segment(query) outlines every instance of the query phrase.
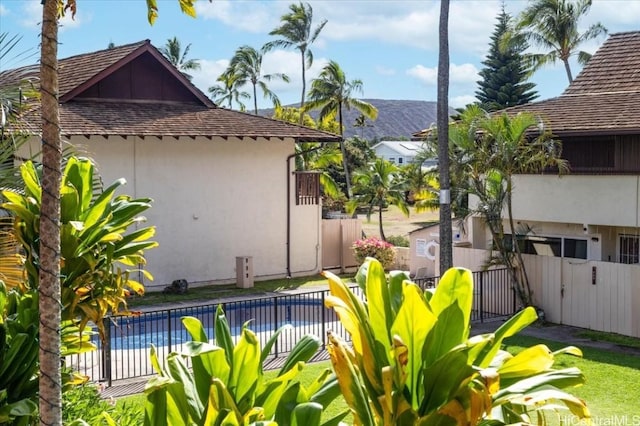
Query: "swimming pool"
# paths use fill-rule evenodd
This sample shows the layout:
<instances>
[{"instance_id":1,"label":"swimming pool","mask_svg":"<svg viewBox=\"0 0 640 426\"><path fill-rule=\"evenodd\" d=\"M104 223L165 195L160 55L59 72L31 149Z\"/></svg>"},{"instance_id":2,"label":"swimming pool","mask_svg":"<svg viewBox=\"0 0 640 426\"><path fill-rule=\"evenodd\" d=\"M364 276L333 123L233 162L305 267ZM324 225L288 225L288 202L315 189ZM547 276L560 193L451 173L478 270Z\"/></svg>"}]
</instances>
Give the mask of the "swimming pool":
<instances>
[{"instance_id":1,"label":"swimming pool","mask_svg":"<svg viewBox=\"0 0 640 426\"><path fill-rule=\"evenodd\" d=\"M119 317L110 324L110 350L148 349L152 343L157 347L168 347L172 350L191 340L181 321L181 317L190 316L198 318L202 323L207 335L211 339L215 338L214 323L217 305L187 307L169 310L147 312L137 316ZM324 308L322 298L269 298L225 303L223 307L233 337L240 336L243 324L249 321L249 328L258 335L273 332L285 324L291 324L294 329L313 334L322 333L322 327L318 327L318 322L324 322L330 312Z\"/></svg>"}]
</instances>

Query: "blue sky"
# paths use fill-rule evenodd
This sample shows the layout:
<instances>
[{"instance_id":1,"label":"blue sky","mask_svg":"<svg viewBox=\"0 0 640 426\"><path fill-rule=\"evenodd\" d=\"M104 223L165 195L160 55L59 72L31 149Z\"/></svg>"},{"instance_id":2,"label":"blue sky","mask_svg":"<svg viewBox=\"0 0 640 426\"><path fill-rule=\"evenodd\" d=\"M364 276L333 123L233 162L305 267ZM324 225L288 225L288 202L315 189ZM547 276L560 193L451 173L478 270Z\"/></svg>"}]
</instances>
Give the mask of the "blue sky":
<instances>
[{"instance_id":1,"label":"blue sky","mask_svg":"<svg viewBox=\"0 0 640 426\"><path fill-rule=\"evenodd\" d=\"M344 70L348 79L361 79L363 83L363 98L402 99L436 101L438 26L440 2L425 0L335 0L311 1L315 21L329 20L319 38L311 47L315 59L312 69L307 72L307 79L312 80L329 60L336 60ZM61 58L106 48L109 43L125 44L147 39L159 47L175 35L184 45L191 43L190 57L201 60L202 70L193 72L194 83L204 91L213 84L239 46L248 45L258 48L273 38L267 34L280 23L279 17L286 12L291 1L269 0L214 0L212 4L205 0L198 0L196 20L180 13L177 0L158 0L159 18L152 27L146 20L146 2L142 0L78 0L78 12L74 21L67 17L62 22L59 53ZM489 0L452 0L450 11L450 59L451 63L450 104L456 108L473 101L478 76L502 2ZM36 50L39 42L40 0L0 0L0 31L23 36L21 47ZM640 0L594 0L589 16L582 23L583 28L599 20L612 33L640 29ZM266 73L284 72L292 79L290 84L272 82L270 86L285 104L299 102L301 85L299 52L292 50L277 50L265 56L263 68ZM567 87L567 80L563 67L559 64L538 72L533 78L541 99L557 96ZM506 0L506 10L514 16L528 4L523 0ZM0 62L0 70L22 65L24 61ZM584 45L585 50L594 52L605 38ZM270 107L269 102L259 95L259 107ZM579 70L579 65L573 64L574 76ZM34 62L38 58L34 55L28 63Z\"/></svg>"}]
</instances>

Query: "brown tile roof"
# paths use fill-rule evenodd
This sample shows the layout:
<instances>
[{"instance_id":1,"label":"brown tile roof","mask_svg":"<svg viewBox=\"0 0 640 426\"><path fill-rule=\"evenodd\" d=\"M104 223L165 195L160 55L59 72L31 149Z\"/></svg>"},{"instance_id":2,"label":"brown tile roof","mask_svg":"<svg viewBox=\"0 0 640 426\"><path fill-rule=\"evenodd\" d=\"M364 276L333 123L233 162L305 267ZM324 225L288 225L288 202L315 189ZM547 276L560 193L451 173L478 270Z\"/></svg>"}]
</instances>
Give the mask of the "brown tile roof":
<instances>
[{"instance_id":1,"label":"brown tile roof","mask_svg":"<svg viewBox=\"0 0 640 426\"><path fill-rule=\"evenodd\" d=\"M612 34L593 56L581 72L560 97L505 109L510 114L526 111L540 115L548 124L554 134L640 134L640 31Z\"/></svg>"},{"instance_id":2,"label":"brown tile roof","mask_svg":"<svg viewBox=\"0 0 640 426\"><path fill-rule=\"evenodd\" d=\"M640 31L612 34L597 51L569 87L565 90L564 94L569 95L618 92L640 92Z\"/></svg>"},{"instance_id":3,"label":"brown tile roof","mask_svg":"<svg viewBox=\"0 0 640 426\"><path fill-rule=\"evenodd\" d=\"M67 137L75 135L128 136L214 137L285 138L290 137L299 142L338 142L341 136L272 119L220 108L213 108L191 104L170 104L124 103L83 101L60 104L60 124L62 134ZM26 120L32 123L40 123L39 109L34 109Z\"/></svg>"},{"instance_id":4,"label":"brown tile roof","mask_svg":"<svg viewBox=\"0 0 640 426\"><path fill-rule=\"evenodd\" d=\"M299 142L337 142L342 138L337 135L271 119L219 108L177 71L178 78L191 90L198 93L204 99L201 105L194 104L141 102L85 101L73 99L73 94L88 84L99 80L101 75L129 61L142 52L150 52L166 65L175 70L147 40L140 42L59 60L60 124L63 136L75 135L166 136L210 137L293 138ZM39 104L27 112L17 130L39 133L41 120ZM65 95L69 98L65 103Z\"/></svg>"}]
</instances>

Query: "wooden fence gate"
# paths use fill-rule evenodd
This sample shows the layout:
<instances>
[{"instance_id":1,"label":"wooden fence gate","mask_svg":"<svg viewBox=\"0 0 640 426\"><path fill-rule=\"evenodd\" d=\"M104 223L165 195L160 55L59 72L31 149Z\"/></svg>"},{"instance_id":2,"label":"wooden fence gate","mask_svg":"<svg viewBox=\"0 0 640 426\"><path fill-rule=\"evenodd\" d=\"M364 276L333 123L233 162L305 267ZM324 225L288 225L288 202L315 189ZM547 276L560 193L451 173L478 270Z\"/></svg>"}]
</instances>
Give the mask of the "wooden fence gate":
<instances>
[{"instance_id":1,"label":"wooden fence gate","mask_svg":"<svg viewBox=\"0 0 640 426\"><path fill-rule=\"evenodd\" d=\"M324 219L322 222L322 265L323 269L339 269L342 273L348 268L359 266L356 260L351 247L356 240L360 239L362 232L360 219Z\"/></svg>"}]
</instances>

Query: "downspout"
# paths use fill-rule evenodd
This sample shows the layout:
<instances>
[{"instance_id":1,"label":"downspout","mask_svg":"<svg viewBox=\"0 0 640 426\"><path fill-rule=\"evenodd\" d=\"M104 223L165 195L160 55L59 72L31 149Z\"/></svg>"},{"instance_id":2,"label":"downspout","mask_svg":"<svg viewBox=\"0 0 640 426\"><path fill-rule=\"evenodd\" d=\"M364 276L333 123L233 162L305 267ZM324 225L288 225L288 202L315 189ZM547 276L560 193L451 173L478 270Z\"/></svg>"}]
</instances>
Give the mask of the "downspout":
<instances>
[{"instance_id":1,"label":"downspout","mask_svg":"<svg viewBox=\"0 0 640 426\"><path fill-rule=\"evenodd\" d=\"M301 152L288 155L286 159L286 181L287 185L286 198L286 244L286 278L291 278L291 251L290 247L291 245L291 203L290 196L291 192L290 185L290 181L291 169L290 160L298 155L300 155L316 151L322 148L322 143L320 146ZM316 254L316 260L317 258L317 252Z\"/></svg>"}]
</instances>

